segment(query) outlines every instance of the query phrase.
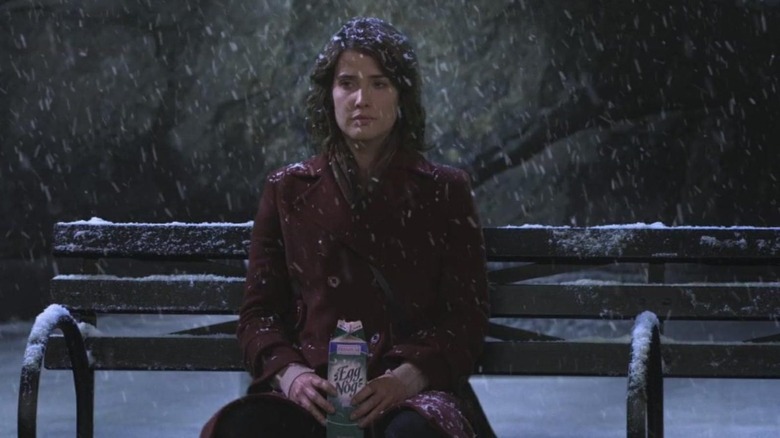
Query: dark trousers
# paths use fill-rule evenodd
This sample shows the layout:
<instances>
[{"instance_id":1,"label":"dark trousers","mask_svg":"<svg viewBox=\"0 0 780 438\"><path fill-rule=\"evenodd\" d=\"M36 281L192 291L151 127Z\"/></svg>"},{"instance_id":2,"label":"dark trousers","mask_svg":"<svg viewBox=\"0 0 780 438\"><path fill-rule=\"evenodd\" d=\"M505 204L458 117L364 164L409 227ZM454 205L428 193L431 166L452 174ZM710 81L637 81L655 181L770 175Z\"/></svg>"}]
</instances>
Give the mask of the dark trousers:
<instances>
[{"instance_id":1,"label":"dark trousers","mask_svg":"<svg viewBox=\"0 0 780 438\"><path fill-rule=\"evenodd\" d=\"M318 423L310 414L290 404L269 400L263 403L247 403L234 405L222 412L215 426L215 438L267 438L286 437L295 438L326 437L325 427ZM366 430L366 437L381 438L419 437L424 438L438 438L442 435L429 424L427 420L414 410L402 409L388 415Z\"/></svg>"}]
</instances>

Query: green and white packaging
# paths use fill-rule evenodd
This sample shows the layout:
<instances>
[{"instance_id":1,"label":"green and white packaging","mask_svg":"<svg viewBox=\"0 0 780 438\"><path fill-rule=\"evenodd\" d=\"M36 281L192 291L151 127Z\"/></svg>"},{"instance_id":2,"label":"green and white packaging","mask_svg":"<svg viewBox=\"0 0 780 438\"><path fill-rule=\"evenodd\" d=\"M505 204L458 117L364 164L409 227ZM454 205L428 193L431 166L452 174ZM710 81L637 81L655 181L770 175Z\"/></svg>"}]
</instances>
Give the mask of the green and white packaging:
<instances>
[{"instance_id":1,"label":"green and white packaging","mask_svg":"<svg viewBox=\"0 0 780 438\"><path fill-rule=\"evenodd\" d=\"M361 321L349 321L339 320L334 335L329 344L328 381L337 388L338 396L328 396L329 401L334 405L336 412L327 416L327 438L364 438L363 429L359 428L356 423L348 419L354 408L351 404L352 397L356 394L366 385L367 375L366 359L368 354L368 348L365 340Z\"/></svg>"}]
</instances>

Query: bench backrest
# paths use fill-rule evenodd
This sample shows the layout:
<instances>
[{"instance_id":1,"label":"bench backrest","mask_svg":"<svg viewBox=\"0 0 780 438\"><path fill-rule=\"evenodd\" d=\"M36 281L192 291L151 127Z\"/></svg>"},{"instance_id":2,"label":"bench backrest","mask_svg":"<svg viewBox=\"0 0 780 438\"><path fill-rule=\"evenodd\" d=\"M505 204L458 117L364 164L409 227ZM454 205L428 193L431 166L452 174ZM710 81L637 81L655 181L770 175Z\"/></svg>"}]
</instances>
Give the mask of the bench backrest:
<instances>
[{"instance_id":1,"label":"bench backrest","mask_svg":"<svg viewBox=\"0 0 780 438\"><path fill-rule=\"evenodd\" d=\"M565 351L559 342L523 342L561 339L515 323L527 318L605 320L629 320L648 309L664 320L777 320L780 316L780 228L673 228L649 226L583 228L549 227L484 228L491 283L491 336L477 372L494 374L626 375L629 347L625 339L567 342ZM54 236L54 253L60 273L51 281L51 299L88 318L107 313L196 314L236 314L243 291L244 262L252 224L125 224L81 222L56 224ZM112 338L110 344L96 339L92 350L106 349L105 354L96 354L96 368L119 369L242 369L235 341L230 335L233 325L182 332L174 337ZM727 375L756 377L779 374L777 353L763 352L764 344L738 344L728 352L734 363L721 368L702 369L698 363L713 350L705 345L682 344L665 348L668 375ZM54 343L47 357L48 367L67 367L67 359L57 355ZM766 362L752 361L752 355L765 353ZM191 351L202 351L200 357L192 357Z\"/></svg>"}]
</instances>

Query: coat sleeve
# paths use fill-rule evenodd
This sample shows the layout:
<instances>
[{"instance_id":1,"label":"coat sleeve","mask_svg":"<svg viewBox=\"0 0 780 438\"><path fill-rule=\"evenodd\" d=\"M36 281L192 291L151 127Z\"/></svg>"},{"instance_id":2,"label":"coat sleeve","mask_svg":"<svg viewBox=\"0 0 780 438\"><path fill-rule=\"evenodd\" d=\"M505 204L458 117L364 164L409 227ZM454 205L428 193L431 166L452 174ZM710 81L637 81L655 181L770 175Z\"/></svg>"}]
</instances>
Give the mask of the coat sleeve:
<instances>
[{"instance_id":1,"label":"coat sleeve","mask_svg":"<svg viewBox=\"0 0 780 438\"><path fill-rule=\"evenodd\" d=\"M437 307L431 326L412 335L409 341L394 346L386 356L393 360L410 362L418 367L428 380L430 389L451 390L471 373L477 358L481 352L487 330L488 316L487 283L484 238L472 197L468 177L464 172L453 169L446 169L442 190L445 205L441 208L448 214L443 245Z\"/></svg>"},{"instance_id":2,"label":"coat sleeve","mask_svg":"<svg viewBox=\"0 0 780 438\"><path fill-rule=\"evenodd\" d=\"M240 312L237 333L245 366L252 375L261 382L266 382L291 362L307 363L293 343L289 335L295 324L294 300L291 289L285 258L284 240L282 234L277 198L277 179L272 176L266 180L252 230L249 254L249 263L243 300Z\"/></svg>"}]
</instances>

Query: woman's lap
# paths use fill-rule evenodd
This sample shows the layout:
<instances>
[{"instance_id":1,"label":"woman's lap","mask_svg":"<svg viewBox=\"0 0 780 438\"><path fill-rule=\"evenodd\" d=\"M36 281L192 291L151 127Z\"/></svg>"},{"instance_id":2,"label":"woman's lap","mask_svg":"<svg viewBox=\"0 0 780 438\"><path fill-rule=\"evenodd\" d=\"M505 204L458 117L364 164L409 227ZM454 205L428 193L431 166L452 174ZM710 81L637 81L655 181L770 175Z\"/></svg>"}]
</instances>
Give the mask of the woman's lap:
<instances>
[{"instance_id":1,"label":"woman's lap","mask_svg":"<svg viewBox=\"0 0 780 438\"><path fill-rule=\"evenodd\" d=\"M419 437L420 438L438 438L442 436L421 414L411 409L402 409L387 415L389 417L380 422L379 431L375 436L382 436L386 438Z\"/></svg>"},{"instance_id":2,"label":"woman's lap","mask_svg":"<svg viewBox=\"0 0 780 438\"><path fill-rule=\"evenodd\" d=\"M325 437L327 431L312 416L302 409L284 400L269 397L267 398L251 398L231 404L221 411L215 425L213 437L219 438L270 437ZM389 414L379 422L367 436L394 438L411 436L423 438L441 437L440 433L419 413L411 409L401 409Z\"/></svg>"},{"instance_id":3,"label":"woman's lap","mask_svg":"<svg viewBox=\"0 0 780 438\"><path fill-rule=\"evenodd\" d=\"M267 437L314 437L325 436L325 428L306 412L288 403L270 398L264 399L249 398L244 402L235 403L226 407L220 413L214 428L214 437L218 438Z\"/></svg>"}]
</instances>

